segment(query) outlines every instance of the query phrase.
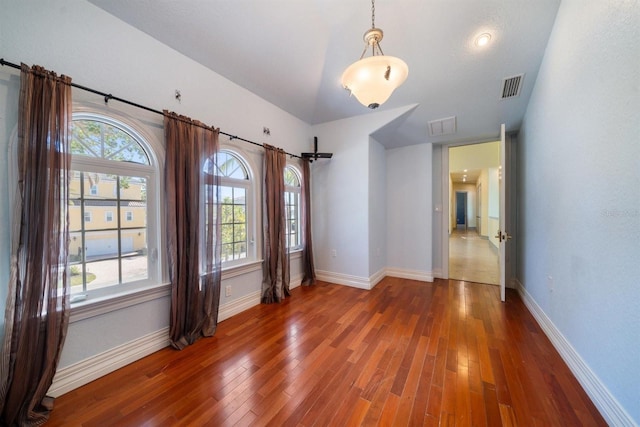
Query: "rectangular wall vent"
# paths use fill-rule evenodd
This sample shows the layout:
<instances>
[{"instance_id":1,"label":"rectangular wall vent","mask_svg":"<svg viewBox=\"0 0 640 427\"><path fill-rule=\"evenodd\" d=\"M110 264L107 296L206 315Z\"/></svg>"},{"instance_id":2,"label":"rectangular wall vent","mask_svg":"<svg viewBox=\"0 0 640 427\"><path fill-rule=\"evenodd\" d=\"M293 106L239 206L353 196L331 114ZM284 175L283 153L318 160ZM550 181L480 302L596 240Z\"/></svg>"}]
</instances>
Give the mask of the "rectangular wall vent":
<instances>
[{"instance_id":1,"label":"rectangular wall vent","mask_svg":"<svg viewBox=\"0 0 640 427\"><path fill-rule=\"evenodd\" d=\"M519 75L513 76L503 79L500 99L507 99L519 96L521 90L524 73Z\"/></svg>"},{"instance_id":2,"label":"rectangular wall vent","mask_svg":"<svg viewBox=\"0 0 640 427\"><path fill-rule=\"evenodd\" d=\"M456 122L456 116L430 121L428 123L428 128L429 136L438 136L452 134L456 133L457 129Z\"/></svg>"}]
</instances>

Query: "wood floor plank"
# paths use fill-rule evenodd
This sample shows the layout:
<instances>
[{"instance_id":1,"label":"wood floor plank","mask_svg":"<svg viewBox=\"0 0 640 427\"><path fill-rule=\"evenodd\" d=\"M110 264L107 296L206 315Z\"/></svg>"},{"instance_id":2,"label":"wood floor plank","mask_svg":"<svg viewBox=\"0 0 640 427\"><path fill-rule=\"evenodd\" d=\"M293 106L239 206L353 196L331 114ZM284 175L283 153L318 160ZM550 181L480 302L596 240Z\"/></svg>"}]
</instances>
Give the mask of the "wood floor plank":
<instances>
[{"instance_id":1,"label":"wood floor plank","mask_svg":"<svg viewBox=\"0 0 640 427\"><path fill-rule=\"evenodd\" d=\"M389 393L382 411L379 421L379 425L384 426L392 426L395 418L400 398L396 395L392 393Z\"/></svg>"},{"instance_id":2,"label":"wood floor plank","mask_svg":"<svg viewBox=\"0 0 640 427\"><path fill-rule=\"evenodd\" d=\"M425 337L419 335L419 341L415 351L415 356L409 369L406 382L402 392L400 401L394 424L397 425L408 425L416 398L417 391L423 367L427 349L428 341Z\"/></svg>"},{"instance_id":3,"label":"wood floor plank","mask_svg":"<svg viewBox=\"0 0 640 427\"><path fill-rule=\"evenodd\" d=\"M483 387L484 407L488 426L498 426L502 424L499 404L495 387L493 384L483 383Z\"/></svg>"},{"instance_id":4,"label":"wood floor plank","mask_svg":"<svg viewBox=\"0 0 640 427\"><path fill-rule=\"evenodd\" d=\"M373 290L367 291L321 282L311 287L298 287L281 304L259 305L221 322L214 338L203 339L181 351L166 348L57 399L48 426L238 426L415 425L534 426L607 425L515 292L508 290L506 303L500 303L498 287L458 281L437 280L433 283L386 277Z\"/></svg>"},{"instance_id":5,"label":"wood floor plank","mask_svg":"<svg viewBox=\"0 0 640 427\"><path fill-rule=\"evenodd\" d=\"M427 354L424 359L422 370L419 379L418 387L416 391L416 395L411 415L410 425L415 426L422 426L425 422L425 418L427 415L427 408L431 383L435 361L434 357Z\"/></svg>"}]
</instances>

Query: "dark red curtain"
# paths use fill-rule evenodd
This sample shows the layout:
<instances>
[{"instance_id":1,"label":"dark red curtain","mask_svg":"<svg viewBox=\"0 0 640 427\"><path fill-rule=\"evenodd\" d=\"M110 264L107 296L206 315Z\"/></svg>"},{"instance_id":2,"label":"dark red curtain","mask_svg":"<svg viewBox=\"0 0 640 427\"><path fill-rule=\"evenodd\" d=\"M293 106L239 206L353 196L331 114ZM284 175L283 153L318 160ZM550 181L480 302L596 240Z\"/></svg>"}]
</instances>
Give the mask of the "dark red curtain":
<instances>
[{"instance_id":1,"label":"dark red curtain","mask_svg":"<svg viewBox=\"0 0 640 427\"><path fill-rule=\"evenodd\" d=\"M166 198L166 217L169 273L172 288L170 322L170 341L174 348L181 349L191 344L201 337L214 335L217 325L220 294L221 270L221 237L219 193L219 185L214 164L218 145L219 129L210 128L197 121L165 111L164 120L166 151L165 176Z\"/></svg>"},{"instance_id":2,"label":"dark red curtain","mask_svg":"<svg viewBox=\"0 0 640 427\"><path fill-rule=\"evenodd\" d=\"M41 425L48 419L54 401L45 395L53 380L67 332L70 302L70 283L67 279L68 227L68 176L70 163L69 148L70 127L72 116L71 79L35 66L30 68L22 63L19 103L18 144L18 185L14 219L10 278L5 316L5 333L0 364L0 425Z\"/></svg>"},{"instance_id":3,"label":"dark red curtain","mask_svg":"<svg viewBox=\"0 0 640 427\"><path fill-rule=\"evenodd\" d=\"M302 165L303 179L301 191L302 195L302 235L303 239L302 262L302 268L303 272L302 285L311 285L315 283L316 277L313 258L311 223L311 204L310 163L308 160L303 160Z\"/></svg>"},{"instance_id":4,"label":"dark red curtain","mask_svg":"<svg viewBox=\"0 0 640 427\"><path fill-rule=\"evenodd\" d=\"M286 165L286 153L281 149L264 144L265 151L264 156L264 187L263 191L264 205L263 219L264 229L264 263L262 293L262 303L266 304L279 302L285 297L290 295L289 282L289 258L286 246L285 199L284 169Z\"/></svg>"}]
</instances>

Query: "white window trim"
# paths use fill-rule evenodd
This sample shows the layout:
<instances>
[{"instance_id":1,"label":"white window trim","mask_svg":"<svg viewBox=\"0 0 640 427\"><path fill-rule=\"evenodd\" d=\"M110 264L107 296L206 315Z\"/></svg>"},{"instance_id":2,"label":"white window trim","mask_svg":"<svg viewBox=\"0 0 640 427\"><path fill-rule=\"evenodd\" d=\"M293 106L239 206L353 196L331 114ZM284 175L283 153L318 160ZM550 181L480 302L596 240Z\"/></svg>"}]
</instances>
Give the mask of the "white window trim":
<instances>
[{"instance_id":1,"label":"white window trim","mask_svg":"<svg viewBox=\"0 0 640 427\"><path fill-rule=\"evenodd\" d=\"M255 196L256 192L256 182L252 166L248 160L247 156L235 149L230 149L226 147L221 147L219 151L228 153L233 155L240 161L247 171L248 176L248 180L234 178L220 177L219 183L221 186L240 187L245 189L246 216L247 248L247 257L240 259L222 262L222 267L223 271L232 269L236 267L241 268L246 265L251 265L258 261L257 256L256 221L256 211L257 209Z\"/></svg>"},{"instance_id":2,"label":"white window trim","mask_svg":"<svg viewBox=\"0 0 640 427\"><path fill-rule=\"evenodd\" d=\"M113 211L105 211L105 222L113 222L114 220L114 218ZM86 210L85 213L87 213ZM110 215L110 220L109 218Z\"/></svg>"},{"instance_id":3,"label":"white window trim","mask_svg":"<svg viewBox=\"0 0 640 427\"><path fill-rule=\"evenodd\" d=\"M297 246L288 248L290 253L301 251L304 245L301 226L302 222L302 217L301 219L302 211L302 198L301 187L303 182L301 173L297 167L293 164L287 163L284 169L288 168L292 170L300 183L300 186L296 187L294 186L290 186L285 184L285 192L290 192L297 193L298 197L298 231L299 243Z\"/></svg>"},{"instance_id":4,"label":"white window trim","mask_svg":"<svg viewBox=\"0 0 640 427\"><path fill-rule=\"evenodd\" d=\"M123 162L99 158L71 155L71 170L126 176L139 176L146 179L147 187L147 245L149 261L148 266L148 278L144 280L131 282L88 291L79 294L81 299L77 302L72 302L72 308L90 306L95 303L102 307L109 307L104 301L112 299L120 300L123 295L133 295L128 299L135 300L135 294L151 288L162 286L163 269L160 257L164 255L160 253L160 221L161 201L158 188L161 181L161 170L157 154L157 147L152 144L149 138L143 136L133 128L138 127L118 118L110 117L100 113L74 112L72 120L90 120L99 121L123 129L142 145L149 159L151 165Z\"/></svg>"}]
</instances>

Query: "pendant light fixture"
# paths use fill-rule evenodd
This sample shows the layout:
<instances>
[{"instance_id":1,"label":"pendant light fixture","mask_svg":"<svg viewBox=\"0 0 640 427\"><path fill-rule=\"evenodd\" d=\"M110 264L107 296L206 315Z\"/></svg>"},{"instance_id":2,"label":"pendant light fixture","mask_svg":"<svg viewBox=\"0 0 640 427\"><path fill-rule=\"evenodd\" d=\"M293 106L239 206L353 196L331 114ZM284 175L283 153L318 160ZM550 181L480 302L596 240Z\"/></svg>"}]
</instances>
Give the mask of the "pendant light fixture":
<instances>
[{"instance_id":1,"label":"pendant light fixture","mask_svg":"<svg viewBox=\"0 0 640 427\"><path fill-rule=\"evenodd\" d=\"M408 66L404 61L398 58L384 55L380 45L383 35L383 31L375 26L375 0L371 0L372 18L372 28L364 33L365 48L359 60L349 66L344 72L341 79L343 87L351 92L358 100L362 104L372 109L378 108L382 104L387 101L393 91L406 80L408 73ZM365 54L371 48L371 56L365 58Z\"/></svg>"}]
</instances>

